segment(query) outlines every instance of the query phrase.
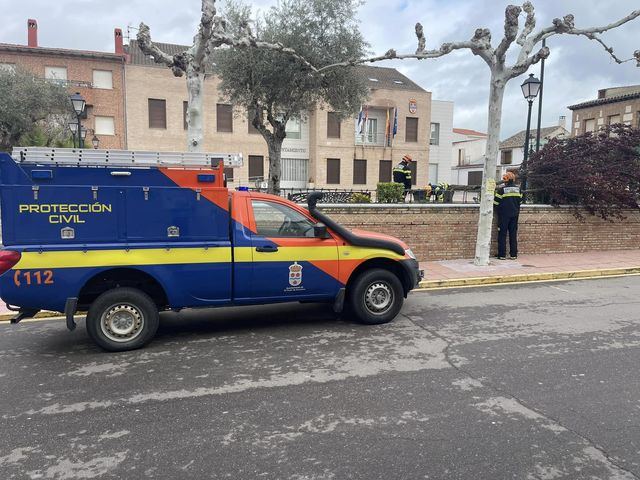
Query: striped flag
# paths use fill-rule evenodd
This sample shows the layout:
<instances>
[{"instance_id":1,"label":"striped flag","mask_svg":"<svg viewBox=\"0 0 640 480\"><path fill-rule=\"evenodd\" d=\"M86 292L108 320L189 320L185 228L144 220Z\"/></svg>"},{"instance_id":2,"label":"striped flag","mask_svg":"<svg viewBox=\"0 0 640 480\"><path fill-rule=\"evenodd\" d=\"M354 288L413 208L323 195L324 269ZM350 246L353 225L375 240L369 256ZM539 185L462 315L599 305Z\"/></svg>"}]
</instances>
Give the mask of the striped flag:
<instances>
[{"instance_id":1,"label":"striped flag","mask_svg":"<svg viewBox=\"0 0 640 480\"><path fill-rule=\"evenodd\" d=\"M366 122L365 117L365 113L362 106L361 107L358 117L357 124L357 130L356 130L358 134L362 134L364 130L364 126Z\"/></svg>"},{"instance_id":2,"label":"striped flag","mask_svg":"<svg viewBox=\"0 0 640 480\"><path fill-rule=\"evenodd\" d=\"M386 142L388 146L390 146L391 140L391 129L390 118L389 109L387 109L386 120L385 134L386 138Z\"/></svg>"}]
</instances>

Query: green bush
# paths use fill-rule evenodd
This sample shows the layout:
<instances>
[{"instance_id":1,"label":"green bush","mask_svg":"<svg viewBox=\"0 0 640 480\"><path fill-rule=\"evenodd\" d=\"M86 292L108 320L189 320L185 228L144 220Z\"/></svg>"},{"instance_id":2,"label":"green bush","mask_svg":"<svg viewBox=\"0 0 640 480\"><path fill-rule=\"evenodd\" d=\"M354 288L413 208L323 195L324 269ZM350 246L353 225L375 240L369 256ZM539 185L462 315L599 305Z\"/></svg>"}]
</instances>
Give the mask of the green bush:
<instances>
[{"instance_id":1,"label":"green bush","mask_svg":"<svg viewBox=\"0 0 640 480\"><path fill-rule=\"evenodd\" d=\"M351 203L371 203L371 198L369 195L362 193L354 193L351 199Z\"/></svg>"},{"instance_id":2,"label":"green bush","mask_svg":"<svg viewBox=\"0 0 640 480\"><path fill-rule=\"evenodd\" d=\"M404 185L398 183L392 182L387 183L377 183L377 201L380 203L402 203L404 200Z\"/></svg>"}]
</instances>

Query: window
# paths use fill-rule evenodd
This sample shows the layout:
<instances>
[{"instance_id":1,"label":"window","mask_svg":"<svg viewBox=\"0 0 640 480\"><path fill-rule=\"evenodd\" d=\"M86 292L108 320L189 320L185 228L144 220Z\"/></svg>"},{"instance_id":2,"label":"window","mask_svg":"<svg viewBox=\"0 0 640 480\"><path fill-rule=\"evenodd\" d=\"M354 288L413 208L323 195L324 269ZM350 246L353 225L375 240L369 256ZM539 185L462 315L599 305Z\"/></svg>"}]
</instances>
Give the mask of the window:
<instances>
[{"instance_id":1,"label":"window","mask_svg":"<svg viewBox=\"0 0 640 480\"><path fill-rule=\"evenodd\" d=\"M405 142L418 142L418 118L412 117L406 117L406 125Z\"/></svg>"},{"instance_id":2,"label":"window","mask_svg":"<svg viewBox=\"0 0 640 480\"><path fill-rule=\"evenodd\" d=\"M392 176L392 160L380 160L379 165L379 182L386 183L391 182Z\"/></svg>"},{"instance_id":3,"label":"window","mask_svg":"<svg viewBox=\"0 0 640 480\"><path fill-rule=\"evenodd\" d=\"M162 99L153 99L149 98L148 101L148 106L149 128L156 128L165 129L167 128L166 119L166 100Z\"/></svg>"},{"instance_id":4,"label":"window","mask_svg":"<svg viewBox=\"0 0 640 480\"><path fill-rule=\"evenodd\" d=\"M225 177L228 182L233 182L234 180L234 169L232 168L225 168L224 171Z\"/></svg>"},{"instance_id":5,"label":"window","mask_svg":"<svg viewBox=\"0 0 640 480\"><path fill-rule=\"evenodd\" d=\"M473 172L469 172L468 175L468 179L467 184L470 185L480 185L482 184L483 172L481 171L477 171Z\"/></svg>"},{"instance_id":6,"label":"window","mask_svg":"<svg viewBox=\"0 0 640 480\"><path fill-rule=\"evenodd\" d=\"M249 109L247 115L248 133L251 134L260 134L260 133L253 125L253 120L255 116L255 110L253 109Z\"/></svg>"},{"instance_id":7,"label":"window","mask_svg":"<svg viewBox=\"0 0 640 480\"><path fill-rule=\"evenodd\" d=\"M467 164L466 157L466 152L464 148L459 148L458 151L458 165L461 166Z\"/></svg>"},{"instance_id":8,"label":"window","mask_svg":"<svg viewBox=\"0 0 640 480\"><path fill-rule=\"evenodd\" d=\"M183 129L186 130L188 129L188 101L183 101Z\"/></svg>"},{"instance_id":9,"label":"window","mask_svg":"<svg viewBox=\"0 0 640 480\"><path fill-rule=\"evenodd\" d=\"M608 117L608 125L612 125L616 124L621 123L621 117L618 113L618 115L613 115Z\"/></svg>"},{"instance_id":10,"label":"window","mask_svg":"<svg viewBox=\"0 0 640 480\"><path fill-rule=\"evenodd\" d=\"M428 183L437 183L438 181L438 164L429 163L428 179Z\"/></svg>"},{"instance_id":11,"label":"window","mask_svg":"<svg viewBox=\"0 0 640 480\"><path fill-rule=\"evenodd\" d=\"M353 184L367 184L367 160L361 159L354 159L353 168Z\"/></svg>"},{"instance_id":12,"label":"window","mask_svg":"<svg viewBox=\"0 0 640 480\"><path fill-rule=\"evenodd\" d=\"M327 112L327 138L340 138L341 134L341 122L339 117L337 113L333 112Z\"/></svg>"},{"instance_id":13,"label":"window","mask_svg":"<svg viewBox=\"0 0 640 480\"><path fill-rule=\"evenodd\" d=\"M229 133L233 132L233 109L232 105L226 104L217 104L216 114L217 120L217 131Z\"/></svg>"},{"instance_id":14,"label":"window","mask_svg":"<svg viewBox=\"0 0 640 480\"><path fill-rule=\"evenodd\" d=\"M93 70L93 81L92 83L94 88L103 89L113 89L113 84L112 71L102 70Z\"/></svg>"},{"instance_id":15,"label":"window","mask_svg":"<svg viewBox=\"0 0 640 480\"><path fill-rule=\"evenodd\" d=\"M266 237L302 237L313 238L315 224L301 213L290 207L273 202L253 200L252 204L257 234Z\"/></svg>"},{"instance_id":16,"label":"window","mask_svg":"<svg viewBox=\"0 0 640 480\"><path fill-rule=\"evenodd\" d=\"M431 123L430 144L431 145L439 145L440 128L440 124L438 123Z\"/></svg>"},{"instance_id":17,"label":"window","mask_svg":"<svg viewBox=\"0 0 640 480\"><path fill-rule=\"evenodd\" d=\"M15 73L16 69L16 65L11 63L0 63L0 73L8 72L9 73Z\"/></svg>"},{"instance_id":18,"label":"window","mask_svg":"<svg viewBox=\"0 0 640 480\"><path fill-rule=\"evenodd\" d=\"M114 117L104 116L94 116L95 134L97 135L115 135Z\"/></svg>"},{"instance_id":19,"label":"window","mask_svg":"<svg viewBox=\"0 0 640 480\"><path fill-rule=\"evenodd\" d=\"M45 66L45 79L52 80L67 81L67 67L57 67Z\"/></svg>"},{"instance_id":20,"label":"window","mask_svg":"<svg viewBox=\"0 0 640 480\"><path fill-rule=\"evenodd\" d=\"M367 137L366 139L367 143L377 143L377 124L378 120L375 118L371 118L367 119L367 127L366 131L367 133Z\"/></svg>"},{"instance_id":21,"label":"window","mask_svg":"<svg viewBox=\"0 0 640 480\"><path fill-rule=\"evenodd\" d=\"M340 159L331 159L330 157L327 161L327 184L340 184Z\"/></svg>"},{"instance_id":22,"label":"window","mask_svg":"<svg viewBox=\"0 0 640 480\"><path fill-rule=\"evenodd\" d=\"M501 152L501 164L505 165L509 165L512 164L512 160L513 152L512 150L504 150L502 151Z\"/></svg>"},{"instance_id":23,"label":"window","mask_svg":"<svg viewBox=\"0 0 640 480\"><path fill-rule=\"evenodd\" d=\"M584 121L584 125L585 125L584 129L585 133L588 132L595 132L596 124L596 120L594 119L589 119Z\"/></svg>"},{"instance_id":24,"label":"window","mask_svg":"<svg viewBox=\"0 0 640 480\"><path fill-rule=\"evenodd\" d=\"M301 139L301 122L300 118L295 117L288 120L285 127L286 137L290 139Z\"/></svg>"},{"instance_id":25,"label":"window","mask_svg":"<svg viewBox=\"0 0 640 480\"><path fill-rule=\"evenodd\" d=\"M408 166L412 176L411 181L412 186L417 184L417 161L412 161L414 162L410 162ZM431 163L430 166L431 168Z\"/></svg>"},{"instance_id":26,"label":"window","mask_svg":"<svg viewBox=\"0 0 640 480\"><path fill-rule=\"evenodd\" d=\"M259 156L249 155L249 181L262 180L264 177L264 156Z\"/></svg>"}]
</instances>

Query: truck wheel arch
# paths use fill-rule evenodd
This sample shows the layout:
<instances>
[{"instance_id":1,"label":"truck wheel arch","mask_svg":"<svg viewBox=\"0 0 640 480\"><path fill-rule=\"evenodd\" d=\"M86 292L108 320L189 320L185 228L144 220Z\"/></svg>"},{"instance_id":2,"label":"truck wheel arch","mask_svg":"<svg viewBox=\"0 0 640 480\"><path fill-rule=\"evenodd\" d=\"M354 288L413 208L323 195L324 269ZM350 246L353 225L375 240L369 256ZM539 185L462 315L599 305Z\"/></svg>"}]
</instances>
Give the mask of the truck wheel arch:
<instances>
[{"instance_id":1,"label":"truck wheel arch","mask_svg":"<svg viewBox=\"0 0 640 480\"><path fill-rule=\"evenodd\" d=\"M159 309L163 309L169 305L168 297L165 289L161 283L152 275L142 270L134 268L122 267L103 270L89 278L84 284L78 295L78 303L79 309L86 310L91 304L99 296L109 290L120 287L126 287L138 289L148 295L155 302Z\"/></svg>"},{"instance_id":2,"label":"truck wheel arch","mask_svg":"<svg viewBox=\"0 0 640 480\"><path fill-rule=\"evenodd\" d=\"M350 286L357 277L363 272L375 268L387 270L396 275L401 281L404 290L405 298L411 289L411 280L405 269L397 261L386 258L374 258L365 261L359 265L351 274L346 286L348 294Z\"/></svg>"}]
</instances>

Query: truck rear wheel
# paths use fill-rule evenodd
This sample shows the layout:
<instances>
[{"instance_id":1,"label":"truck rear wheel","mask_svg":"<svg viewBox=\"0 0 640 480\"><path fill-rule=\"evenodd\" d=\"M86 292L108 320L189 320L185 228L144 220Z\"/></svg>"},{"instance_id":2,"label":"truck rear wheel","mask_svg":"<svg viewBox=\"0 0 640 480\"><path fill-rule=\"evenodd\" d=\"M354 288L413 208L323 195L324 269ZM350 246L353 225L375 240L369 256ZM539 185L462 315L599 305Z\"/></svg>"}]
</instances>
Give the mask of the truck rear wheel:
<instances>
[{"instance_id":1,"label":"truck rear wheel","mask_svg":"<svg viewBox=\"0 0 640 480\"><path fill-rule=\"evenodd\" d=\"M400 311L404 300L403 287L398 277L388 270L380 269L373 269L364 272L356 278L350 290L348 301L350 310L360 322L367 324L382 324L392 321Z\"/></svg>"},{"instance_id":2,"label":"truck rear wheel","mask_svg":"<svg viewBox=\"0 0 640 480\"><path fill-rule=\"evenodd\" d=\"M129 288L117 288L108 291L99 296L93 303L88 312L86 320L87 331L92 340L102 348L109 351L124 351L136 349L145 345L155 336L159 323L159 315L158 308L150 297L137 289Z\"/></svg>"}]
</instances>

